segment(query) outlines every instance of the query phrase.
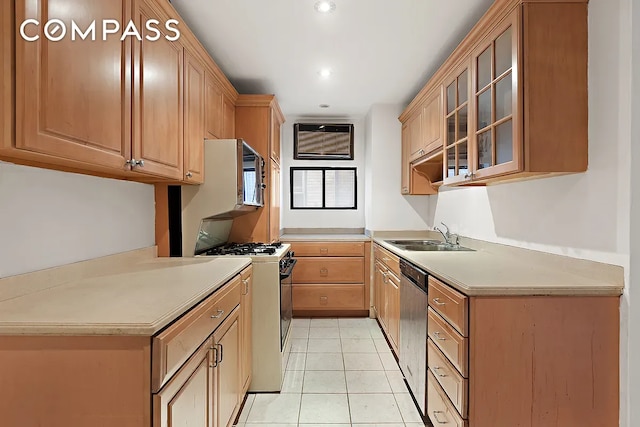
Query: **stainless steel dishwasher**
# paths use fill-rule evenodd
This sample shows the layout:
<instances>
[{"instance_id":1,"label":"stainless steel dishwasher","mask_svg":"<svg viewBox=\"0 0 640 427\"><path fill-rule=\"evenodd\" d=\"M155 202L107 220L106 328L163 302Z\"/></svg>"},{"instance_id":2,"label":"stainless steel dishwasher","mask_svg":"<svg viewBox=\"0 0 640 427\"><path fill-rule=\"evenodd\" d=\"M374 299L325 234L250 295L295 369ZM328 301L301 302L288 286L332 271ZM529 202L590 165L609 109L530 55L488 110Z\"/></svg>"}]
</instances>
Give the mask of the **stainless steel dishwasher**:
<instances>
[{"instance_id":1,"label":"stainless steel dishwasher","mask_svg":"<svg viewBox=\"0 0 640 427\"><path fill-rule=\"evenodd\" d=\"M417 403L423 417L425 417L426 411L427 352L427 310L428 306L427 285L428 276L426 272L404 260L400 259L401 280L400 287L400 327L399 364L413 396Z\"/></svg>"}]
</instances>

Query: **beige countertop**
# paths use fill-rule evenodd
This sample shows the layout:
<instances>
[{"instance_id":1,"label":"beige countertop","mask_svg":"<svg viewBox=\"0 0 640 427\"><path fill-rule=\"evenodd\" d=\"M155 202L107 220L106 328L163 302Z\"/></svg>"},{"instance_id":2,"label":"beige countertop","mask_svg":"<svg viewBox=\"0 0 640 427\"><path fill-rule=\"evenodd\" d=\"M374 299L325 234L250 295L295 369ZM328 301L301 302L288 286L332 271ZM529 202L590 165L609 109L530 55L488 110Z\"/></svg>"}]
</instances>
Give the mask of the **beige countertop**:
<instances>
[{"instance_id":1,"label":"beige countertop","mask_svg":"<svg viewBox=\"0 0 640 427\"><path fill-rule=\"evenodd\" d=\"M371 237L364 234L285 234L280 236L280 240L284 242L307 241L370 241Z\"/></svg>"},{"instance_id":2,"label":"beige countertop","mask_svg":"<svg viewBox=\"0 0 640 427\"><path fill-rule=\"evenodd\" d=\"M242 257L221 258L153 258L135 263L124 268L120 267L115 274L102 275L59 283L51 287L43 286L33 292L0 301L0 334L11 335L127 335L152 336L213 292L251 263L251 259ZM21 280L28 281L30 275L26 275ZM36 273L33 277L43 277Z\"/></svg>"},{"instance_id":3,"label":"beige countertop","mask_svg":"<svg viewBox=\"0 0 640 427\"><path fill-rule=\"evenodd\" d=\"M585 296L594 295L617 296L621 295L624 287L624 279L622 267L571 258L469 239L461 239L461 245L475 249L473 252L428 252L404 251L384 241L399 238L406 239L406 235L396 237L392 234L376 235L374 241L399 256L415 264L465 294L471 296L528 295L552 295ZM440 240L439 234L433 234L428 237Z\"/></svg>"}]
</instances>

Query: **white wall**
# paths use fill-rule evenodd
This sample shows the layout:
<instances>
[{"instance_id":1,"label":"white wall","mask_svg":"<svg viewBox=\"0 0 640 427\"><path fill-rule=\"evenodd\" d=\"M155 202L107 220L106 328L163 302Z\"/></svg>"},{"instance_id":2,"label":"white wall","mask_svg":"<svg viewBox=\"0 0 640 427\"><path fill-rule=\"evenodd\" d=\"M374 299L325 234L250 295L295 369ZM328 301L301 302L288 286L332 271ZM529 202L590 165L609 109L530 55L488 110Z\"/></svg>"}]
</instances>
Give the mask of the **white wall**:
<instances>
[{"instance_id":1,"label":"white wall","mask_svg":"<svg viewBox=\"0 0 640 427\"><path fill-rule=\"evenodd\" d=\"M386 104L377 104L372 106L366 118L366 191L365 209L366 226L367 230L420 230L427 229L429 199L423 196L403 196L400 191L401 185L401 125L398 118L403 109L402 105Z\"/></svg>"},{"instance_id":2,"label":"white wall","mask_svg":"<svg viewBox=\"0 0 640 427\"><path fill-rule=\"evenodd\" d=\"M149 185L22 166L0 162L0 278L155 245L155 206L153 185Z\"/></svg>"},{"instance_id":3,"label":"white wall","mask_svg":"<svg viewBox=\"0 0 640 427\"><path fill-rule=\"evenodd\" d=\"M628 291L623 299L622 310L624 318L627 322L626 327L626 335L623 335L623 348L628 349L628 358L622 360L626 362L621 373L621 389L628 392L623 395L622 403L623 415L627 417L625 426L640 426L640 366L637 362L640 358L640 180L634 173L630 177L631 195L630 254L630 267L628 277ZM628 7L631 9L627 15L628 19L624 27L629 28L632 35L631 44L631 62L630 73L632 77L631 86L631 123L629 135L632 142L630 156L631 164L638 164L640 160L640 145L637 140L640 135L640 0L628 0Z\"/></svg>"},{"instance_id":4,"label":"white wall","mask_svg":"<svg viewBox=\"0 0 640 427\"><path fill-rule=\"evenodd\" d=\"M281 171L282 187L281 228L363 228L365 224L364 216L365 196L365 126L363 118L337 119L329 117L315 118L292 116L287 116L282 129L282 149ZM291 166L302 167L300 166L357 167L357 210L290 210L290 170ZM293 125L298 122L303 123L354 123L354 161L321 161L293 160Z\"/></svg>"}]
</instances>

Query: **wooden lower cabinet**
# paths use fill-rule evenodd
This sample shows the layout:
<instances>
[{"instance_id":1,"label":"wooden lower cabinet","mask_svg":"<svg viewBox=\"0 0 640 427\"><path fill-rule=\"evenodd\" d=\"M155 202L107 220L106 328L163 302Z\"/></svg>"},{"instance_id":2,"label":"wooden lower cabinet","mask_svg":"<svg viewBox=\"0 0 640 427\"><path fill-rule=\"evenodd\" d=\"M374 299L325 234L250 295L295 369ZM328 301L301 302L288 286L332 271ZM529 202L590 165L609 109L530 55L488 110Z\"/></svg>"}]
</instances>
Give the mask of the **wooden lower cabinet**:
<instances>
[{"instance_id":1,"label":"wooden lower cabinet","mask_svg":"<svg viewBox=\"0 0 640 427\"><path fill-rule=\"evenodd\" d=\"M241 376L242 394L246 393L250 385L252 377L252 319L253 297L253 268L249 267L241 272L242 287L241 300L241 313L240 317L241 321Z\"/></svg>"},{"instance_id":2,"label":"wooden lower cabinet","mask_svg":"<svg viewBox=\"0 0 640 427\"><path fill-rule=\"evenodd\" d=\"M367 316L371 307L370 300L370 242L358 241L293 241L290 248L296 255L297 264L293 272L293 303L294 315L301 316L337 316L341 315L360 316Z\"/></svg>"},{"instance_id":3,"label":"wooden lower cabinet","mask_svg":"<svg viewBox=\"0 0 640 427\"><path fill-rule=\"evenodd\" d=\"M232 425L241 400L240 367L240 332L239 323L240 309L236 308L213 335L214 352L216 356L214 376L214 398L216 419L214 425L218 427L227 427Z\"/></svg>"},{"instance_id":4,"label":"wooden lower cabinet","mask_svg":"<svg viewBox=\"0 0 640 427\"><path fill-rule=\"evenodd\" d=\"M377 245L374 248L374 312L381 325L382 329L391 345L394 352L398 356L398 351L400 327L400 297L399 258Z\"/></svg>"},{"instance_id":5,"label":"wooden lower cabinet","mask_svg":"<svg viewBox=\"0 0 640 427\"><path fill-rule=\"evenodd\" d=\"M153 395L153 427L210 427L212 421L214 394L215 390L210 387L213 382L213 342L211 338L204 343L166 386L157 394Z\"/></svg>"},{"instance_id":6,"label":"wooden lower cabinet","mask_svg":"<svg viewBox=\"0 0 640 427\"><path fill-rule=\"evenodd\" d=\"M0 336L0 425L8 427L50 426L55 427L227 427L233 424L245 394L242 376L248 374L243 364L252 361L243 354L250 351L246 344L251 339L251 311L241 304L250 305L251 287L244 288L250 292L241 299L238 283L241 277L251 278L251 266L155 336ZM209 332L203 335L203 318L209 323ZM191 345L195 337L200 337L195 347ZM231 307L226 304L234 297Z\"/></svg>"}]
</instances>

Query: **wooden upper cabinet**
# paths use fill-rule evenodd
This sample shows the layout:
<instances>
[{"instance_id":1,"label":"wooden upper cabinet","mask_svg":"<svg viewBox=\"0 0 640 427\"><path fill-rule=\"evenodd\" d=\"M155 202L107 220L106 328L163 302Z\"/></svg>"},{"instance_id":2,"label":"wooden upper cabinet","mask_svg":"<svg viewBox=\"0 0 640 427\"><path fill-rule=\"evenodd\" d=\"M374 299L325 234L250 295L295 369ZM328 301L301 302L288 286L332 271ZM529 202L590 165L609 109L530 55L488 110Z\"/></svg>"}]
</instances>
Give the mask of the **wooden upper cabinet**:
<instances>
[{"instance_id":1,"label":"wooden upper cabinet","mask_svg":"<svg viewBox=\"0 0 640 427\"><path fill-rule=\"evenodd\" d=\"M406 195L410 194L410 175L411 173L409 157L410 147L410 141L408 137L408 127L403 125L402 128L402 138L401 145L402 143L401 166L401 194Z\"/></svg>"},{"instance_id":2,"label":"wooden upper cabinet","mask_svg":"<svg viewBox=\"0 0 640 427\"><path fill-rule=\"evenodd\" d=\"M231 139L235 138L235 105L233 101L228 96L224 95L223 97L222 112L222 134L220 138Z\"/></svg>"},{"instance_id":3,"label":"wooden upper cabinet","mask_svg":"<svg viewBox=\"0 0 640 427\"><path fill-rule=\"evenodd\" d=\"M126 160L130 158L131 142L131 93L132 81L130 63L132 44L131 37L121 43L119 37L110 37L105 42L73 41L68 36L57 42L50 42L42 33L37 41L29 42L15 36L15 60L16 138L14 148L9 139L4 139L0 146L6 150L16 149L23 150L22 157L28 157L33 153L48 155L112 169L124 173ZM132 0L92 1L89 6L85 0L16 0L15 5L15 22L21 23L26 19L36 19L44 23L47 19L59 19L67 23L73 21L82 24L105 19L116 19L122 23L131 20ZM26 33L31 36L42 31L42 27L27 26Z\"/></svg>"},{"instance_id":4,"label":"wooden upper cabinet","mask_svg":"<svg viewBox=\"0 0 640 427\"><path fill-rule=\"evenodd\" d=\"M205 122L207 138L220 139L223 133L222 129L223 125L223 93L213 75L207 72L206 75L206 106L205 110L206 118Z\"/></svg>"},{"instance_id":5,"label":"wooden upper cabinet","mask_svg":"<svg viewBox=\"0 0 640 427\"><path fill-rule=\"evenodd\" d=\"M471 90L471 67L468 59L446 76L444 88L444 101L445 113L441 118L445 127L445 148L444 157L446 161L444 165L444 184L452 184L470 178L469 143L475 139L469 137L469 126Z\"/></svg>"},{"instance_id":6,"label":"wooden upper cabinet","mask_svg":"<svg viewBox=\"0 0 640 427\"><path fill-rule=\"evenodd\" d=\"M185 86L184 90L185 94L184 103L184 169L186 182L191 183L202 183L204 180L204 133L205 111L205 93L206 81L204 65L197 59L185 48Z\"/></svg>"},{"instance_id":7,"label":"wooden upper cabinet","mask_svg":"<svg viewBox=\"0 0 640 427\"><path fill-rule=\"evenodd\" d=\"M497 0L399 118L406 127L402 138L411 140L411 150L408 161L416 163L411 168L411 182L414 169L430 177L431 166L421 161L420 144L415 138L418 132L412 123L420 110L425 121L435 109L428 108L430 95L443 88L443 113L441 119L445 149L442 158L445 185L476 185L586 171L588 163L588 88L587 84L588 38L587 2L582 0L560 0L555 2L514 0ZM430 140L428 127L423 120L421 131L423 142ZM410 194L415 194L415 184L410 182Z\"/></svg>"},{"instance_id":8,"label":"wooden upper cabinet","mask_svg":"<svg viewBox=\"0 0 640 427\"><path fill-rule=\"evenodd\" d=\"M279 118L275 109L271 111L271 127L272 131L271 140L271 146L270 155L273 160L279 165L280 164L281 146L281 124L282 122Z\"/></svg>"},{"instance_id":9,"label":"wooden upper cabinet","mask_svg":"<svg viewBox=\"0 0 640 427\"><path fill-rule=\"evenodd\" d=\"M416 123L411 130L414 132L411 136L411 152L410 161L413 161L434 151L442 148L442 93L441 89L437 88L430 94L426 98L420 110L420 114L419 118L420 122L419 127Z\"/></svg>"},{"instance_id":10,"label":"wooden upper cabinet","mask_svg":"<svg viewBox=\"0 0 640 427\"><path fill-rule=\"evenodd\" d=\"M134 82L133 160L145 162L134 167L133 170L179 180L183 180L183 105L184 53L183 46L178 42L172 42L165 39L164 34L156 41L148 41L145 37L147 33L144 23L153 18L162 22L166 19L158 13L147 1L141 0L136 15L136 22L141 29L143 41L134 44Z\"/></svg>"},{"instance_id":11,"label":"wooden upper cabinet","mask_svg":"<svg viewBox=\"0 0 640 427\"><path fill-rule=\"evenodd\" d=\"M518 7L476 48L472 55L474 81L472 85L475 109L474 116L475 143L473 153L474 160L472 177L476 179L520 171L523 169L521 126L521 118L519 104L518 89L522 79L518 73L519 67L518 47L520 43L521 14Z\"/></svg>"}]
</instances>

